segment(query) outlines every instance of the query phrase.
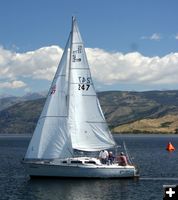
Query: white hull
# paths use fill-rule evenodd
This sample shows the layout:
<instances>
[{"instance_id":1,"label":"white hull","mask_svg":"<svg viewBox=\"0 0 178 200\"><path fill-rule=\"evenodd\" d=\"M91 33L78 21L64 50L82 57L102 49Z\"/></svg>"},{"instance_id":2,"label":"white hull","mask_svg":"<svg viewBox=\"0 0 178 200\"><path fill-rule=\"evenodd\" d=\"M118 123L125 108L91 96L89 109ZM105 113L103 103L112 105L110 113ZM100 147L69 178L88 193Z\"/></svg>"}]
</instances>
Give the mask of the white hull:
<instances>
[{"instance_id":1,"label":"white hull","mask_svg":"<svg viewBox=\"0 0 178 200\"><path fill-rule=\"evenodd\" d=\"M107 165L99 164L101 165L96 164L92 164L88 165L84 164L74 164L68 163L64 164L60 162L47 162L49 163L43 162L23 162L26 170L28 174L32 177L34 176L43 177L56 177L85 178L127 178L136 177L137 175L137 171L134 166L120 166L117 164Z\"/></svg>"}]
</instances>

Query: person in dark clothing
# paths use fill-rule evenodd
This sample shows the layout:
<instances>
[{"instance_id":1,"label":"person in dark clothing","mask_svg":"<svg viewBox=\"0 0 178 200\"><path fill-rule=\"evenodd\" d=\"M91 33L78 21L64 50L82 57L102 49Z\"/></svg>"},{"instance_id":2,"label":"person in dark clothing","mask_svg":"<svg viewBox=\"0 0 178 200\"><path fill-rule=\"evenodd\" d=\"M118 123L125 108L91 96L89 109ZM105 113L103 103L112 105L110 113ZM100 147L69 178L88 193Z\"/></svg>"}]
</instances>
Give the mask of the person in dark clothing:
<instances>
[{"instance_id":1,"label":"person in dark clothing","mask_svg":"<svg viewBox=\"0 0 178 200\"><path fill-rule=\"evenodd\" d=\"M114 162L115 157L114 156L112 151L110 151L108 157L109 164L113 164Z\"/></svg>"}]
</instances>

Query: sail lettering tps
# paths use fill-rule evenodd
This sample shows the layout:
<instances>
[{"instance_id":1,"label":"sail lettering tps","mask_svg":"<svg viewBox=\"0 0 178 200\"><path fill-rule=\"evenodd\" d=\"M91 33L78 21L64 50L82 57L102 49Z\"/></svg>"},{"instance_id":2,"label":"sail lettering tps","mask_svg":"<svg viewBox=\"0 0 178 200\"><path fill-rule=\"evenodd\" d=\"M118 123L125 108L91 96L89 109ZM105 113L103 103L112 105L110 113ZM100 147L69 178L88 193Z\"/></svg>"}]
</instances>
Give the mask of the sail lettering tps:
<instances>
[{"instance_id":1,"label":"sail lettering tps","mask_svg":"<svg viewBox=\"0 0 178 200\"><path fill-rule=\"evenodd\" d=\"M93 83L86 55L84 46L78 27L75 17L72 17L72 30L70 34L60 62L49 91L47 97L45 104L39 119L25 157L25 159L46 159L65 158L73 156L73 149L85 151L99 151L105 149L111 148L115 146L115 142L109 130L99 103Z\"/></svg>"}]
</instances>

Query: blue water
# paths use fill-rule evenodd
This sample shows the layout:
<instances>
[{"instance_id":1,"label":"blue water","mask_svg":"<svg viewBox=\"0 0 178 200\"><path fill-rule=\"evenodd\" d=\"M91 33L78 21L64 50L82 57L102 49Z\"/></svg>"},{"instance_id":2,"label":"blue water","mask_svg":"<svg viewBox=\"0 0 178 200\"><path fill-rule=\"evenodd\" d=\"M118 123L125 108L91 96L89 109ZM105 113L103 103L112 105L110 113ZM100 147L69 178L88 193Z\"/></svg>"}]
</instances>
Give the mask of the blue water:
<instances>
[{"instance_id":1,"label":"blue water","mask_svg":"<svg viewBox=\"0 0 178 200\"><path fill-rule=\"evenodd\" d=\"M114 137L118 143L125 141L129 151L133 158L135 163L139 166L140 172L140 180L127 179L119 180L107 179L103 180L97 179L93 180L77 179L38 179L30 180L23 167L20 162L26 151L30 138L23 136L18 137L16 136L0 136L0 200L21 200L19 199L28 200L93 200L91 199L100 200L108 200L112 199L123 200L158 200L163 198L163 184L178 184L178 136L155 136L148 136L138 135L134 136L130 135L125 136L121 135ZM169 141L171 141L177 149L175 152L169 153L164 149Z\"/></svg>"}]
</instances>

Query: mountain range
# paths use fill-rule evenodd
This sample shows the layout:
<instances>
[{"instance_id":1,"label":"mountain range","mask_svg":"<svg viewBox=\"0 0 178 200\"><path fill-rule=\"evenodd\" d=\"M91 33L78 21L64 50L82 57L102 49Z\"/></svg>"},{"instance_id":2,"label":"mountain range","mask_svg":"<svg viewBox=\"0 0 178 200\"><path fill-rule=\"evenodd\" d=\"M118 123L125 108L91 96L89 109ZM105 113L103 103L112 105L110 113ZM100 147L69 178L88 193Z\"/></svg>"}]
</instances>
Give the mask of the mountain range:
<instances>
[{"instance_id":1,"label":"mountain range","mask_svg":"<svg viewBox=\"0 0 178 200\"><path fill-rule=\"evenodd\" d=\"M171 90L169 91L151 91L143 92L117 91L113 91L99 92L98 95L102 109L110 128L113 132L120 133L178 133L178 90ZM45 96L37 93L33 93L20 97L0 97L0 133L32 133L35 127L41 111L45 101Z\"/></svg>"}]
</instances>

